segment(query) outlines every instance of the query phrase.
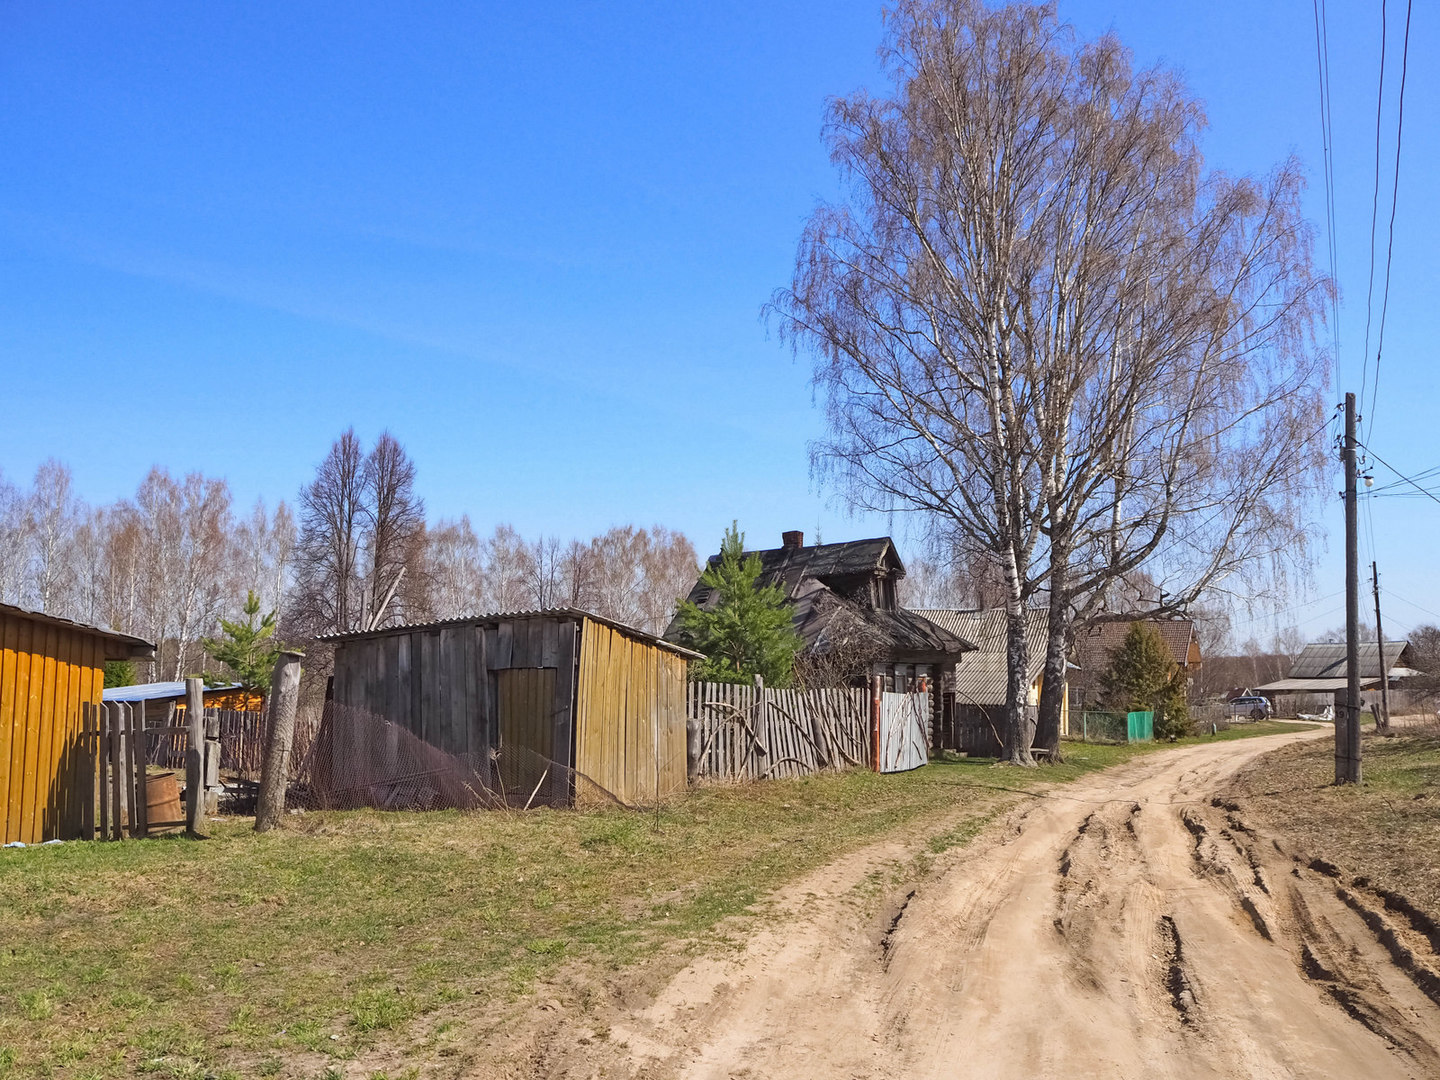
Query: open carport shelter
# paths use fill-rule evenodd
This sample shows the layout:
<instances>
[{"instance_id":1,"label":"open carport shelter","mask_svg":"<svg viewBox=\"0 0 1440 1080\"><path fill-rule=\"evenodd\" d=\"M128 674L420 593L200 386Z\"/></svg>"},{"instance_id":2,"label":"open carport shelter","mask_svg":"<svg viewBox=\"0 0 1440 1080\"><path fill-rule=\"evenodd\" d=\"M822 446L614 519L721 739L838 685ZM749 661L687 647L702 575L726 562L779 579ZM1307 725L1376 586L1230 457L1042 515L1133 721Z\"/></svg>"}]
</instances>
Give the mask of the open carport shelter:
<instances>
[{"instance_id":1,"label":"open carport shelter","mask_svg":"<svg viewBox=\"0 0 1440 1080\"><path fill-rule=\"evenodd\" d=\"M326 637L335 646L333 701L317 750L317 781L358 791L357 777L380 778L393 767L395 732L376 727L377 718L443 752L510 804L566 806L615 799L629 805L648 805L683 791L686 783L686 684L688 663L701 655L629 626L580 610L568 608L496 614ZM367 781L371 792L384 785Z\"/></svg>"}]
</instances>

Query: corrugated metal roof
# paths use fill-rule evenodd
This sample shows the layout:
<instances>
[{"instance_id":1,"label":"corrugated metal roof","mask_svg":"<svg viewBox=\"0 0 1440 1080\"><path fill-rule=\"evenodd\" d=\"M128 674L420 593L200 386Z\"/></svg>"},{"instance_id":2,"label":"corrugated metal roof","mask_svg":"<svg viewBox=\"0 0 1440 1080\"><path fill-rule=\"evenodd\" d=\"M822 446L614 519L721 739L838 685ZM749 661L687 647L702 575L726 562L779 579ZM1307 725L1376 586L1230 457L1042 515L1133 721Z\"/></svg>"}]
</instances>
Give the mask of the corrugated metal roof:
<instances>
[{"instance_id":1,"label":"corrugated metal roof","mask_svg":"<svg viewBox=\"0 0 1440 1080\"><path fill-rule=\"evenodd\" d=\"M1312 679L1345 678L1346 644L1342 642L1318 642L1306 645L1292 666L1289 675L1290 679ZM1380 678L1380 648L1378 642L1359 642L1359 669L1362 678L1375 679ZM1407 665L1409 660L1409 642L1403 641L1386 641L1384 648L1386 665L1389 669Z\"/></svg>"},{"instance_id":2,"label":"corrugated metal roof","mask_svg":"<svg viewBox=\"0 0 1440 1080\"><path fill-rule=\"evenodd\" d=\"M142 684L104 689L102 695L103 701L132 702L185 698L186 684L184 680ZM205 693L213 693L234 691L242 688L241 683L230 683L205 686Z\"/></svg>"},{"instance_id":3,"label":"corrugated metal roof","mask_svg":"<svg viewBox=\"0 0 1440 1080\"><path fill-rule=\"evenodd\" d=\"M7 604L0 604L0 612L26 618L36 622L92 634L126 647L125 651L116 655L108 655L107 659L153 659L155 648L153 644L140 638L68 619Z\"/></svg>"},{"instance_id":4,"label":"corrugated metal roof","mask_svg":"<svg viewBox=\"0 0 1440 1080\"><path fill-rule=\"evenodd\" d=\"M1347 678L1289 678L1278 680L1254 688L1256 693L1276 694L1281 693L1330 693L1344 691L1347 687ZM1361 689L1369 688L1378 684L1379 678L1361 678Z\"/></svg>"},{"instance_id":5,"label":"corrugated metal roof","mask_svg":"<svg viewBox=\"0 0 1440 1080\"><path fill-rule=\"evenodd\" d=\"M563 617L588 619L619 631L644 642L660 647L689 659L704 659L702 654L621 622L579 608L555 608L491 613L416 624L405 624L368 631L326 635L316 639L323 642L338 643L401 633L420 632L456 626L495 623L522 619Z\"/></svg>"},{"instance_id":6,"label":"corrugated metal roof","mask_svg":"<svg viewBox=\"0 0 1440 1080\"><path fill-rule=\"evenodd\" d=\"M1003 608L970 611L939 609L917 609L915 613L957 635L976 643L976 651L965 654L957 665L954 678L957 700L978 705L1004 705L1007 696L1009 671L1006 640L1007 616ZM1043 670L1048 634L1048 614L1042 609L1028 609L1026 613L1026 636L1028 655L1026 687L1032 686Z\"/></svg>"}]
</instances>

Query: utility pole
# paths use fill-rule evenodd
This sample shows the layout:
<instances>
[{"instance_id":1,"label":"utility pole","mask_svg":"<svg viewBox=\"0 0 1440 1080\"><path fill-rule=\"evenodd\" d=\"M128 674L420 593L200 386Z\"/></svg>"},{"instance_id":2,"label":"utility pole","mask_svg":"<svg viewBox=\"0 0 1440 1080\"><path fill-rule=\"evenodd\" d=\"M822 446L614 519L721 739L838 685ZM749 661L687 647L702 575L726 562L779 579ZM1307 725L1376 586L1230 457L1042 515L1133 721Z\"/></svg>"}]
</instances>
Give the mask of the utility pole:
<instances>
[{"instance_id":1,"label":"utility pole","mask_svg":"<svg viewBox=\"0 0 1440 1080\"><path fill-rule=\"evenodd\" d=\"M1390 724L1388 688L1388 669L1385 653L1385 641L1381 619L1380 593L1378 583L1378 568L1376 562L1372 561L1372 581L1374 594L1378 659L1381 682L1381 710L1377 717L1377 730L1388 733Z\"/></svg>"},{"instance_id":2,"label":"utility pole","mask_svg":"<svg viewBox=\"0 0 1440 1080\"><path fill-rule=\"evenodd\" d=\"M1342 453L1345 481L1344 500L1346 572L1346 658L1347 685L1341 709L1337 710L1335 784L1359 783L1361 779L1361 757L1359 716L1360 688L1358 655L1359 617L1358 529L1357 520L1356 405L1354 393L1345 395L1345 426Z\"/></svg>"}]
</instances>

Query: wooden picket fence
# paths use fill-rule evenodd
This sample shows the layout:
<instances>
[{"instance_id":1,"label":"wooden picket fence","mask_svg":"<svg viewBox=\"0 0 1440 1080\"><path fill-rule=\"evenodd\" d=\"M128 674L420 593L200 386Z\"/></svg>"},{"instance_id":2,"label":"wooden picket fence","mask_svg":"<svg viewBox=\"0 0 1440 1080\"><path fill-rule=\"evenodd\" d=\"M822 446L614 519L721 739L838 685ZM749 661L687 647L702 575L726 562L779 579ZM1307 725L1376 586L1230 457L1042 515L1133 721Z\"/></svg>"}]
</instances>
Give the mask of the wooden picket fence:
<instances>
[{"instance_id":1,"label":"wooden picket fence","mask_svg":"<svg viewBox=\"0 0 1440 1080\"><path fill-rule=\"evenodd\" d=\"M866 689L776 690L751 685L693 682L686 685L687 720L691 779L751 780L801 776L829 770L873 766L870 696Z\"/></svg>"},{"instance_id":2,"label":"wooden picket fence","mask_svg":"<svg viewBox=\"0 0 1440 1080\"><path fill-rule=\"evenodd\" d=\"M170 726L170 716L153 725L147 722L145 703L110 702L83 707L79 762L84 780L80 786L82 839L117 839L146 836L151 830L183 826L183 821L147 821L147 767L159 746L179 740L182 770L187 737L185 728Z\"/></svg>"},{"instance_id":3,"label":"wooden picket fence","mask_svg":"<svg viewBox=\"0 0 1440 1080\"><path fill-rule=\"evenodd\" d=\"M257 782L262 772L268 719L268 713L206 708L207 730L215 730L217 723L220 749L220 770L228 775ZM292 744L290 780L307 780L312 747L320 726L319 716L308 712L297 715ZM186 740L184 727L172 727L175 734L150 740L149 764L162 767L183 769Z\"/></svg>"}]
</instances>

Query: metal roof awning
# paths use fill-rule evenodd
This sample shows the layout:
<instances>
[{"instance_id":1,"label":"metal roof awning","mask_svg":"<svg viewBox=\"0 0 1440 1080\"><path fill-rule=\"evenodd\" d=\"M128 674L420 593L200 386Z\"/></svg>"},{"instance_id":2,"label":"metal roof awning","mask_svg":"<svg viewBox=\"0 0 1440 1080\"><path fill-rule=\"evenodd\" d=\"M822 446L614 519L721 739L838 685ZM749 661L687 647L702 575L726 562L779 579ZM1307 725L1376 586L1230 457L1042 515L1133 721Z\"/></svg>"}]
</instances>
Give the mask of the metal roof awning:
<instances>
[{"instance_id":1,"label":"metal roof awning","mask_svg":"<svg viewBox=\"0 0 1440 1080\"><path fill-rule=\"evenodd\" d=\"M1254 688L1253 692L1257 694L1301 693L1333 693L1345 691L1347 687L1347 678L1290 678L1282 679ZM1378 677L1361 678L1360 683L1362 689L1374 688L1379 682Z\"/></svg>"},{"instance_id":2,"label":"metal roof awning","mask_svg":"<svg viewBox=\"0 0 1440 1080\"><path fill-rule=\"evenodd\" d=\"M138 637L7 604L0 604L0 613L18 616L35 623L54 626L63 629L93 635L106 643L104 658L108 660L153 660L155 656L155 645Z\"/></svg>"},{"instance_id":3,"label":"metal roof awning","mask_svg":"<svg viewBox=\"0 0 1440 1080\"><path fill-rule=\"evenodd\" d=\"M182 699L186 696L186 682L182 680L151 683L105 689L102 694L103 701L130 702ZM204 687L205 694L228 692L240 689L241 683L229 683Z\"/></svg>"}]
</instances>

